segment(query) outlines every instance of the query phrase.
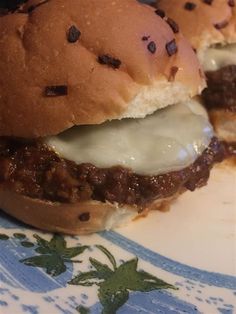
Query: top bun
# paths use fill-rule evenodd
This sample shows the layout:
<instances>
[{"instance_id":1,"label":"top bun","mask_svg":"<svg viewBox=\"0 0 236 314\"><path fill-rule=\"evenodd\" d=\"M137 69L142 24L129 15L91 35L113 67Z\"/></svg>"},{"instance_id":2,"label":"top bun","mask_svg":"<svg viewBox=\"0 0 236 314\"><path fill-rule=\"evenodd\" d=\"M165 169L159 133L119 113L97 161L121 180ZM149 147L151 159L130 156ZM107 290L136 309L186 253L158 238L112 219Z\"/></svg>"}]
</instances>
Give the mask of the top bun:
<instances>
[{"instance_id":1,"label":"top bun","mask_svg":"<svg viewBox=\"0 0 236 314\"><path fill-rule=\"evenodd\" d=\"M85 124L98 124L108 120L126 117L142 117L168 105L183 101L201 91L205 84L199 64L191 47L179 32L172 20L168 22L155 14L154 8L141 4L134 0L55 0L37 1L30 1L18 12L0 17L0 49L1 53L0 64L0 136L17 136L31 138L56 134L74 125Z\"/></svg>"},{"instance_id":2,"label":"top bun","mask_svg":"<svg viewBox=\"0 0 236 314\"><path fill-rule=\"evenodd\" d=\"M206 49L213 45L218 44L226 45L227 44L236 42L236 9L234 0L194 0L189 3L185 0L157 0L157 7L165 11L167 15L174 19L179 23L180 29L186 37L191 43L194 49L196 49L200 57L204 53Z\"/></svg>"}]
</instances>

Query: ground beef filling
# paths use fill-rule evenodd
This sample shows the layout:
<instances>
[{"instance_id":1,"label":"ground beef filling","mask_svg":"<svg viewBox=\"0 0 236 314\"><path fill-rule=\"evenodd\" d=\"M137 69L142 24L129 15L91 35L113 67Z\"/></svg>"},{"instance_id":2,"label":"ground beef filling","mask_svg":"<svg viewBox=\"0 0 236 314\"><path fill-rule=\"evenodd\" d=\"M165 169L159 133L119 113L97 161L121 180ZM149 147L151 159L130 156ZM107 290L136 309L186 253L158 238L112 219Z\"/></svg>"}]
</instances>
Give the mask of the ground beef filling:
<instances>
[{"instance_id":1,"label":"ground beef filling","mask_svg":"<svg viewBox=\"0 0 236 314\"><path fill-rule=\"evenodd\" d=\"M83 164L77 165L73 162L61 158L47 146L39 142L23 142L18 140L0 139L0 184L1 188L10 190L20 194L39 199L69 203L94 199L103 202L107 201L114 203L136 205L141 207L158 198L165 198L173 195L177 192L186 189L193 191L196 188L206 184L208 179L210 170L214 163L222 160L225 156L226 148L214 137L209 146L197 160L189 167L182 170L155 176L147 176L135 174L131 170L118 166L105 169L98 168L91 164Z\"/></svg>"},{"instance_id":2,"label":"ground beef filling","mask_svg":"<svg viewBox=\"0 0 236 314\"><path fill-rule=\"evenodd\" d=\"M236 112L236 65L230 65L220 69L216 71L206 72L208 87L204 90L202 94L203 98L205 104L208 109L225 109L232 112Z\"/></svg>"}]
</instances>

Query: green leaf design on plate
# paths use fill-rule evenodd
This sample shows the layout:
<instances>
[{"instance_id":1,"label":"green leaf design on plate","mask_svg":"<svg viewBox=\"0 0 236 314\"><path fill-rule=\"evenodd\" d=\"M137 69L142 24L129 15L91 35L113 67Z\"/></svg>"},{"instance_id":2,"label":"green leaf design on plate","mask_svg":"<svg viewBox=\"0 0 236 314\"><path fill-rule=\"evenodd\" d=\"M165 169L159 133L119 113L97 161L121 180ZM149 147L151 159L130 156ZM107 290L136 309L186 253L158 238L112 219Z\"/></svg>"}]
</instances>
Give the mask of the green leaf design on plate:
<instances>
[{"instance_id":1,"label":"green leaf design on plate","mask_svg":"<svg viewBox=\"0 0 236 314\"><path fill-rule=\"evenodd\" d=\"M96 269L99 274L100 278L106 280L112 276L113 274L113 272L107 265L100 262L93 258L91 258L89 259L92 266Z\"/></svg>"},{"instance_id":2,"label":"green leaf design on plate","mask_svg":"<svg viewBox=\"0 0 236 314\"><path fill-rule=\"evenodd\" d=\"M70 259L75 257L83 253L88 247L89 246L79 246L77 247L65 248L63 252L62 251L62 256L66 259Z\"/></svg>"},{"instance_id":3,"label":"green leaf design on plate","mask_svg":"<svg viewBox=\"0 0 236 314\"><path fill-rule=\"evenodd\" d=\"M99 279L103 279L104 278L100 278L100 274L96 271L91 271L87 272L81 273L79 275L75 276L72 280L67 283L73 285L87 286L91 286L95 284L98 285L99 283Z\"/></svg>"},{"instance_id":4,"label":"green leaf design on plate","mask_svg":"<svg viewBox=\"0 0 236 314\"><path fill-rule=\"evenodd\" d=\"M34 234L34 238L36 239L36 243L37 247L35 248L35 252L41 254L36 256L30 257L19 261L28 266L39 267L45 269L47 274L51 275L52 277L57 276L61 274L66 271L66 263L71 262L69 263L82 262L73 260L71 259L83 253L89 246L80 246L68 248L65 240L63 236L56 234L52 237L50 241L48 241L36 234Z\"/></svg>"},{"instance_id":5,"label":"green leaf design on plate","mask_svg":"<svg viewBox=\"0 0 236 314\"><path fill-rule=\"evenodd\" d=\"M25 239L26 237L26 235L22 233L14 233L13 236L14 237L17 239Z\"/></svg>"},{"instance_id":6,"label":"green leaf design on plate","mask_svg":"<svg viewBox=\"0 0 236 314\"><path fill-rule=\"evenodd\" d=\"M0 240L5 240L3 241L10 239L8 238L10 237L5 234L0 234Z\"/></svg>"},{"instance_id":7,"label":"green leaf design on plate","mask_svg":"<svg viewBox=\"0 0 236 314\"><path fill-rule=\"evenodd\" d=\"M99 290L98 296L100 301L103 306L102 314L115 314L117 310L127 302L129 298L129 291L125 289L123 290L119 290L111 292L112 291L104 291L102 287Z\"/></svg>"},{"instance_id":8,"label":"green leaf design on plate","mask_svg":"<svg viewBox=\"0 0 236 314\"><path fill-rule=\"evenodd\" d=\"M106 285L103 286L104 290L107 286L108 291L109 290L115 291L122 287L131 291L140 291L145 292L153 290L162 289L175 288L171 285L170 285L146 272L137 270L138 261L137 257L124 263L120 265L110 278L106 281Z\"/></svg>"},{"instance_id":9,"label":"green leaf design on plate","mask_svg":"<svg viewBox=\"0 0 236 314\"><path fill-rule=\"evenodd\" d=\"M169 284L162 280L144 271L138 269L138 259L136 258L129 260L118 266L113 255L105 248L99 245L95 246L107 257L112 265L114 270L111 270L108 265L100 262L96 259L90 257L90 262L94 269L88 272L80 273L71 280L69 284L84 286L91 286L95 284L99 287L98 292L98 296L103 308L102 314L115 314L118 309L128 301L130 291L135 291L146 292L154 290L167 289L176 289L173 285Z\"/></svg>"},{"instance_id":10,"label":"green leaf design on plate","mask_svg":"<svg viewBox=\"0 0 236 314\"><path fill-rule=\"evenodd\" d=\"M66 271L66 267L62 259L57 256L59 255L55 255L54 254L50 255L41 255L28 258L27 258L21 261L26 265L29 266L31 266L43 268L46 270L46 273L53 277L56 276L57 276Z\"/></svg>"},{"instance_id":11,"label":"green leaf design on plate","mask_svg":"<svg viewBox=\"0 0 236 314\"><path fill-rule=\"evenodd\" d=\"M104 253L107 257L113 266L114 270L117 268L116 262L114 257L106 248L101 245L96 245L96 247Z\"/></svg>"},{"instance_id":12,"label":"green leaf design on plate","mask_svg":"<svg viewBox=\"0 0 236 314\"><path fill-rule=\"evenodd\" d=\"M79 314L89 314L90 312L90 310L82 305L79 305L76 309Z\"/></svg>"},{"instance_id":13,"label":"green leaf design on plate","mask_svg":"<svg viewBox=\"0 0 236 314\"><path fill-rule=\"evenodd\" d=\"M20 244L24 247L29 248L34 247L34 243L27 241L22 241Z\"/></svg>"}]
</instances>

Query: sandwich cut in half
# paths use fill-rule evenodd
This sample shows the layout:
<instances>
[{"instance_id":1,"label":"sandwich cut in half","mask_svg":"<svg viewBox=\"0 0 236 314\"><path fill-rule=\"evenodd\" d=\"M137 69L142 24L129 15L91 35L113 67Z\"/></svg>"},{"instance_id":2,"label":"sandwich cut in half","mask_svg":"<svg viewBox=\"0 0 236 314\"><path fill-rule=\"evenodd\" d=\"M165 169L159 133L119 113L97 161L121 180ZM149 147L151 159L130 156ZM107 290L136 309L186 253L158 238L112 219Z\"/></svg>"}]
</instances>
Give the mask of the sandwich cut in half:
<instances>
[{"instance_id":1,"label":"sandwich cut in half","mask_svg":"<svg viewBox=\"0 0 236 314\"><path fill-rule=\"evenodd\" d=\"M0 205L6 212L28 224L47 230L75 234L90 233L119 226L152 209L161 208L186 190L193 190L206 184L213 164L223 159L223 148L215 137L205 111L197 100L191 99L205 87L204 77L194 51L179 31L178 25L171 19L164 20L155 13L155 9L132 0L89 0L51 0L47 1L29 1L15 12L1 16L0 22Z\"/></svg>"},{"instance_id":2,"label":"sandwich cut in half","mask_svg":"<svg viewBox=\"0 0 236 314\"><path fill-rule=\"evenodd\" d=\"M202 94L202 99L209 113L210 119L214 126L217 136L229 142L236 142L236 9L234 0L193 0L189 1L181 0L157 0L157 12L163 16L166 14L172 18L175 19L184 35L191 43L197 54L206 75L208 88L205 89Z\"/></svg>"}]
</instances>

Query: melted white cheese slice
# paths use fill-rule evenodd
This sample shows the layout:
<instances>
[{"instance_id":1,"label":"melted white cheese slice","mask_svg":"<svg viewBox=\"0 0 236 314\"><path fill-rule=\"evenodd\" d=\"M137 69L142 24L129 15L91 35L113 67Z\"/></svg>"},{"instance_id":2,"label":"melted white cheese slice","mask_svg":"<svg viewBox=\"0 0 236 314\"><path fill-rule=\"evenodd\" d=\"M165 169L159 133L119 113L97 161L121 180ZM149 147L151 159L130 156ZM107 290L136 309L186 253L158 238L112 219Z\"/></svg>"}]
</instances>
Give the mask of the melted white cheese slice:
<instances>
[{"instance_id":1,"label":"melted white cheese slice","mask_svg":"<svg viewBox=\"0 0 236 314\"><path fill-rule=\"evenodd\" d=\"M91 163L98 167L108 167L119 165L130 168L136 173L141 174L153 175L182 169L192 164L203 151L208 146L213 135L213 131L211 126L207 119L206 112L198 102L193 100L188 103L174 105L161 110L145 118L116 120L93 126L76 126L58 135L47 138L46 143L50 146L62 157L72 161L78 164L83 163Z\"/></svg>"},{"instance_id":2,"label":"melted white cheese slice","mask_svg":"<svg viewBox=\"0 0 236 314\"><path fill-rule=\"evenodd\" d=\"M203 63L202 61L204 71L214 71L218 70L223 67L229 65L236 65L236 44L229 44L229 45L217 47L212 47L208 49L204 55L204 56Z\"/></svg>"}]
</instances>

